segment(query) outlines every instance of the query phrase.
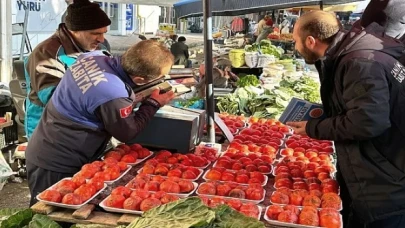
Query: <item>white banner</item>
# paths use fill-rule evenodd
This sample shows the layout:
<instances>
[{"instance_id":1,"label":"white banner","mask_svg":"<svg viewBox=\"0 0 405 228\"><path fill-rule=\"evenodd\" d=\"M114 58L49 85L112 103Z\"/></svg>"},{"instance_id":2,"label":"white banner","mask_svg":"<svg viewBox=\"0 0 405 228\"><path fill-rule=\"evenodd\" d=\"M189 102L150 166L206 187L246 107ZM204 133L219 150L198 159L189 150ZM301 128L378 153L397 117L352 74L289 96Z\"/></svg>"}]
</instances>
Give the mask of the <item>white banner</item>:
<instances>
[{"instance_id":1,"label":"white banner","mask_svg":"<svg viewBox=\"0 0 405 228\"><path fill-rule=\"evenodd\" d=\"M21 24L24 20L25 12L24 8L24 4L28 7L29 11L27 30L29 32L53 32L57 29L60 22L61 22L61 18L67 7L65 0L29 0L25 1L13 0L13 7L15 7L17 13L16 16L16 22Z\"/></svg>"}]
</instances>

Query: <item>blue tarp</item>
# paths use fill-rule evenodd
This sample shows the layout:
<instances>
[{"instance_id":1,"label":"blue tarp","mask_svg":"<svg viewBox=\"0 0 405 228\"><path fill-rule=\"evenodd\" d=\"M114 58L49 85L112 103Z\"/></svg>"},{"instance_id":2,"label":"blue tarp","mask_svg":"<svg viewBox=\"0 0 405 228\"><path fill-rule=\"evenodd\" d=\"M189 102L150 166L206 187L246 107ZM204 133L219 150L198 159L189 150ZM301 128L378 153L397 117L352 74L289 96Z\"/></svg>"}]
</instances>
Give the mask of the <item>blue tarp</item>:
<instances>
[{"instance_id":1,"label":"blue tarp","mask_svg":"<svg viewBox=\"0 0 405 228\"><path fill-rule=\"evenodd\" d=\"M212 12L214 16L234 16L260 12L276 9L283 9L287 8L304 6L315 5L319 5L321 1L317 0L211 0ZM203 12L203 5L202 0L184 0L174 4L176 15L179 18L202 16ZM361 0L323 0L323 5L334 5L353 2L359 1Z\"/></svg>"}]
</instances>

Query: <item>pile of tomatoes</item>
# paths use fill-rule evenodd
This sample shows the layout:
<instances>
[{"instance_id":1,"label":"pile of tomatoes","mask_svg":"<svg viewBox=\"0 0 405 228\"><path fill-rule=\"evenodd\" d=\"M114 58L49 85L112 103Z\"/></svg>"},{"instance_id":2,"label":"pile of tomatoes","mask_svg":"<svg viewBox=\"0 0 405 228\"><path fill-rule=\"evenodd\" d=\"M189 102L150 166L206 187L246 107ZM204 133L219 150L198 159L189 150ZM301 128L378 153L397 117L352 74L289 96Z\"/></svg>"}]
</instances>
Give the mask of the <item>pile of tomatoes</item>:
<instances>
[{"instance_id":1,"label":"pile of tomatoes","mask_svg":"<svg viewBox=\"0 0 405 228\"><path fill-rule=\"evenodd\" d=\"M147 162L153 161L157 161L159 163L177 164L181 164L185 166L191 166L200 168L205 167L210 163L205 157L193 154L184 154L176 153L172 154L172 153L166 150L161 150L163 151L158 152L156 156L152 159Z\"/></svg>"},{"instance_id":2,"label":"pile of tomatoes","mask_svg":"<svg viewBox=\"0 0 405 228\"><path fill-rule=\"evenodd\" d=\"M220 167L213 167L212 169L208 170L204 176L205 180L220 181L229 182L233 182L241 184L266 184L268 179L267 180L266 176L261 173L256 171L250 172L244 169L235 171L233 170L228 170L224 168Z\"/></svg>"},{"instance_id":3,"label":"pile of tomatoes","mask_svg":"<svg viewBox=\"0 0 405 228\"><path fill-rule=\"evenodd\" d=\"M255 201L262 201L265 195L265 191L263 187L259 184L239 185L235 183L228 182L224 183L220 182L211 181L205 182L200 185L197 191L198 195L204 195L228 197L232 198L252 200Z\"/></svg>"},{"instance_id":4,"label":"pile of tomatoes","mask_svg":"<svg viewBox=\"0 0 405 228\"><path fill-rule=\"evenodd\" d=\"M197 168L191 166L187 166L180 164L176 164L160 163L156 160L152 159L152 160L147 161L143 167L141 173L151 175L157 175L170 177L174 177L186 179L193 180L197 179L203 171Z\"/></svg>"},{"instance_id":5,"label":"pile of tomatoes","mask_svg":"<svg viewBox=\"0 0 405 228\"><path fill-rule=\"evenodd\" d=\"M136 163L138 159L143 159L151 155L152 153L149 149L145 148L138 144L134 144L130 146L125 144L120 144L114 149L110 151L105 154L104 158L113 158L118 161L124 162L132 164L132 163Z\"/></svg>"},{"instance_id":6,"label":"pile of tomatoes","mask_svg":"<svg viewBox=\"0 0 405 228\"><path fill-rule=\"evenodd\" d=\"M146 211L158 206L171 202L178 200L179 198L178 196L166 193L162 191L157 191L159 192L152 193L146 190L137 189L132 191L132 190L128 188L123 186L119 186L113 190L109 196L103 202L105 206L119 209L123 209L137 211Z\"/></svg>"},{"instance_id":7,"label":"pile of tomatoes","mask_svg":"<svg viewBox=\"0 0 405 228\"><path fill-rule=\"evenodd\" d=\"M226 204L235 210L249 217L253 217L254 218L259 219L259 217L261 209L256 205L252 203L242 203L241 200L237 199L225 199L221 197L216 197L210 198L203 196L199 196L203 203L208 206L214 208L219 205Z\"/></svg>"},{"instance_id":8,"label":"pile of tomatoes","mask_svg":"<svg viewBox=\"0 0 405 228\"><path fill-rule=\"evenodd\" d=\"M53 187L42 192L38 197L42 200L50 202L67 204L68 205L79 205L87 201L91 198L100 190L104 187L104 182L92 183L91 182L87 183L85 179L83 181L77 182L70 178L65 178L57 183Z\"/></svg>"},{"instance_id":9,"label":"pile of tomatoes","mask_svg":"<svg viewBox=\"0 0 405 228\"><path fill-rule=\"evenodd\" d=\"M155 192L162 191L168 193L180 194L193 192L195 189L195 185L198 185L189 180L181 179L177 177L170 177L166 178L161 176L151 176L144 174L139 174L125 186L133 190L138 189L142 189Z\"/></svg>"},{"instance_id":10,"label":"pile of tomatoes","mask_svg":"<svg viewBox=\"0 0 405 228\"><path fill-rule=\"evenodd\" d=\"M294 149L298 148L302 148L305 150L311 149L311 151L320 152L324 152L330 154L334 153L333 143L332 141L324 140L318 140L310 138L307 136L295 135L291 135L286 142L286 147Z\"/></svg>"},{"instance_id":11,"label":"pile of tomatoes","mask_svg":"<svg viewBox=\"0 0 405 228\"><path fill-rule=\"evenodd\" d=\"M267 208L266 213L266 220L275 220L280 222L297 224L317 227L338 228L342 227L342 223L341 218L339 212L333 209L326 209L318 210L317 208L310 206L305 206L301 208L291 205L281 206L283 205L272 205Z\"/></svg>"},{"instance_id":12,"label":"pile of tomatoes","mask_svg":"<svg viewBox=\"0 0 405 228\"><path fill-rule=\"evenodd\" d=\"M271 164L273 163L273 159L269 156L252 153L248 154L240 153L230 153L228 152L218 159L214 166L215 167L222 167L226 169L237 170L245 169L250 172L257 171L261 172L265 174L269 174L271 172L272 168Z\"/></svg>"}]
</instances>

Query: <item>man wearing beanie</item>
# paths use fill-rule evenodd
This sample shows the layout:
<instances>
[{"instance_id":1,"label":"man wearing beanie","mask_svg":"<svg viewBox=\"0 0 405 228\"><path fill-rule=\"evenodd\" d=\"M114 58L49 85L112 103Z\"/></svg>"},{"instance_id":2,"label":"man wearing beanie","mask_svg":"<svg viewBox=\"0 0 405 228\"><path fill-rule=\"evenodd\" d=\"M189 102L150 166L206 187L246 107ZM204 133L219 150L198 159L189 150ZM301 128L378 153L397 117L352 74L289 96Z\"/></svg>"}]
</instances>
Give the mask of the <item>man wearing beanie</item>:
<instances>
[{"instance_id":1,"label":"man wearing beanie","mask_svg":"<svg viewBox=\"0 0 405 228\"><path fill-rule=\"evenodd\" d=\"M92 3L87 0L74 0L74 2L68 6L65 22L60 24L58 29L52 36L41 43L37 46L26 60L25 65L27 85L28 83L27 94L25 124L25 131L29 140L36 127L42 115L44 109L65 72L76 60L81 53L92 51L99 49L104 49L101 44L104 40L104 35L107 31L107 27L112 23L109 18L97 3Z\"/></svg>"}]
</instances>

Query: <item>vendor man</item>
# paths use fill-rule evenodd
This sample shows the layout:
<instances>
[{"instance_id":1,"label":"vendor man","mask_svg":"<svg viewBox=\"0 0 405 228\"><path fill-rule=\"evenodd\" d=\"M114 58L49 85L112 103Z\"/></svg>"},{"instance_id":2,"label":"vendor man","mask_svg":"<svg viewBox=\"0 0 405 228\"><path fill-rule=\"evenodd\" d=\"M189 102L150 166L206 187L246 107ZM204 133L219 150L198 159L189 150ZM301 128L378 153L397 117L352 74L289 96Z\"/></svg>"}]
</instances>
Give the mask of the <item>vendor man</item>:
<instances>
[{"instance_id":1,"label":"vendor man","mask_svg":"<svg viewBox=\"0 0 405 228\"><path fill-rule=\"evenodd\" d=\"M110 19L97 3L92 3L87 0L75 0L67 7L67 15L65 18L65 23L61 23L55 33L50 37L39 44L30 55L25 65L27 84L28 85L27 92L25 126L25 131L29 140L42 115L44 108L48 102L66 70L70 66L75 62L77 57L82 53L99 49L106 49L102 44L104 41L104 35L107 31L107 28L111 23ZM68 4L73 1L67 1Z\"/></svg>"},{"instance_id":2,"label":"vendor man","mask_svg":"<svg viewBox=\"0 0 405 228\"><path fill-rule=\"evenodd\" d=\"M174 61L174 57L167 48L155 41L148 40L140 42L128 49L122 57L111 57L107 52L97 51L82 55L66 72L45 109L37 128L34 132L26 150L26 163L28 175L28 180L31 196L31 206L35 203L37 194L64 178L73 176L84 164L94 161L104 152L107 143L112 136L122 142L127 142L137 136L154 116L158 109L174 98L174 92L160 94L158 90L154 91L150 97L144 100L137 111L133 112L135 96L132 88L145 84L162 76L168 74Z\"/></svg>"}]
</instances>

